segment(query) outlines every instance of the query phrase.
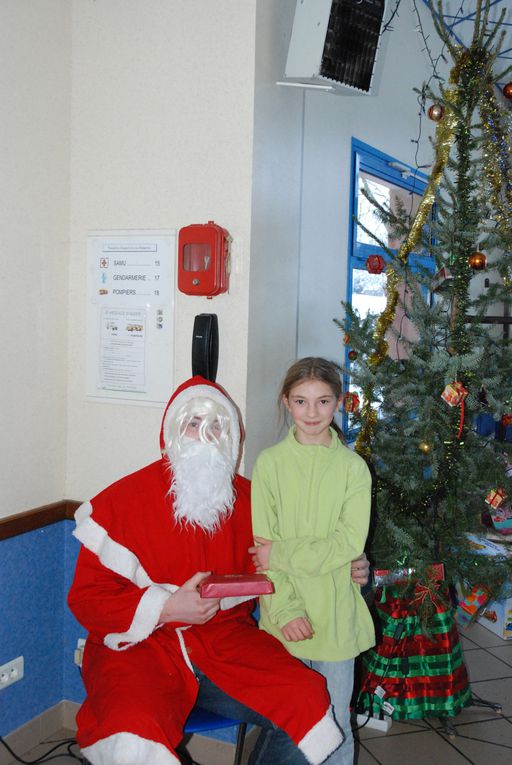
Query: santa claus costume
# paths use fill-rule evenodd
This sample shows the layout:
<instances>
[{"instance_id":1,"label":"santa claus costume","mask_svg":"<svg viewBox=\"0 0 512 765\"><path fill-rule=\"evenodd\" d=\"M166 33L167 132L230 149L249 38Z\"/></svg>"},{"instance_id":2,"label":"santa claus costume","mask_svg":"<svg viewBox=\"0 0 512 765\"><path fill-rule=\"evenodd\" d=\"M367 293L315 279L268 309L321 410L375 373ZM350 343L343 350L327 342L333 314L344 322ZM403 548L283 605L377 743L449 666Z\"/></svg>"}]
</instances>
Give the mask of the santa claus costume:
<instances>
[{"instance_id":1,"label":"santa claus costume","mask_svg":"<svg viewBox=\"0 0 512 765\"><path fill-rule=\"evenodd\" d=\"M92 765L179 765L175 749L183 737L183 726L199 692L194 666L230 696L265 717L289 735L309 762L318 765L341 743L342 736L332 717L324 679L295 660L278 641L258 628L251 616L253 600L225 599L216 615L204 624L160 623L162 609L169 596L199 571L212 571L217 574L254 573L248 549L253 543L250 508L250 482L238 475L233 476L234 504L213 529L177 520L175 515L176 491L170 491L173 476L167 452L173 419L184 404L200 396L214 401L228 411L233 465L240 447L240 423L235 405L220 387L197 376L178 387L165 410L160 436L162 458L113 484L77 510L75 536L82 544L68 601L72 612L89 633L83 656L83 675L87 697L78 714L77 742Z\"/></svg>"}]
</instances>

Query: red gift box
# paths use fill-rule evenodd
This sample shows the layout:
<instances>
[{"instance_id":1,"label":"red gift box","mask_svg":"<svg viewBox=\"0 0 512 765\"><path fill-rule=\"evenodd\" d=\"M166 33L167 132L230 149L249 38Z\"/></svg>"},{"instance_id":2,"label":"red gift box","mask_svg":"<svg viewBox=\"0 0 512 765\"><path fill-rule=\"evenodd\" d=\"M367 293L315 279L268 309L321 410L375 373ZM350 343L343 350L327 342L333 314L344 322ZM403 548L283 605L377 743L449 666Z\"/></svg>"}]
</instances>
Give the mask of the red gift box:
<instances>
[{"instance_id":1,"label":"red gift box","mask_svg":"<svg viewBox=\"0 0 512 765\"><path fill-rule=\"evenodd\" d=\"M456 406L462 403L469 392L464 387L458 380L452 383L447 385L441 395L445 402L451 406Z\"/></svg>"},{"instance_id":2,"label":"red gift box","mask_svg":"<svg viewBox=\"0 0 512 765\"><path fill-rule=\"evenodd\" d=\"M201 598L219 598L235 596L256 596L266 594L272 594L275 590L272 582L265 574L236 574L218 575L212 574L205 578L201 583L199 587L199 591Z\"/></svg>"}]
</instances>

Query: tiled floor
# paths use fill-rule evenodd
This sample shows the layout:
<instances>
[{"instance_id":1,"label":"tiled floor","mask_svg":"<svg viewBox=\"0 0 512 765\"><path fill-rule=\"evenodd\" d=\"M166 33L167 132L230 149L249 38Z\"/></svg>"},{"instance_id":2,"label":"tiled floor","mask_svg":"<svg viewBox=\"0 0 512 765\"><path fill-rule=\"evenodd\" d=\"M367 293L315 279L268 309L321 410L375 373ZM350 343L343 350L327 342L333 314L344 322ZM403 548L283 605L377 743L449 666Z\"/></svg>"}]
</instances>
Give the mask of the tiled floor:
<instances>
[{"instance_id":1,"label":"tiled floor","mask_svg":"<svg viewBox=\"0 0 512 765\"><path fill-rule=\"evenodd\" d=\"M467 707L452 723L457 735L447 735L437 719L416 721L412 723L394 722L387 735L365 728L358 733L359 740L356 765L474 765L509 765L512 761L512 641L505 642L477 623L462 632L462 642L473 693L479 697L502 705L502 714L498 714L490 709L479 707ZM24 755L24 759L32 760L43 755L51 747L47 742ZM65 755L53 761L62 765L77 765L77 760ZM72 735L71 731L59 731L52 740ZM201 765L209 765L205 760Z\"/></svg>"}]
</instances>

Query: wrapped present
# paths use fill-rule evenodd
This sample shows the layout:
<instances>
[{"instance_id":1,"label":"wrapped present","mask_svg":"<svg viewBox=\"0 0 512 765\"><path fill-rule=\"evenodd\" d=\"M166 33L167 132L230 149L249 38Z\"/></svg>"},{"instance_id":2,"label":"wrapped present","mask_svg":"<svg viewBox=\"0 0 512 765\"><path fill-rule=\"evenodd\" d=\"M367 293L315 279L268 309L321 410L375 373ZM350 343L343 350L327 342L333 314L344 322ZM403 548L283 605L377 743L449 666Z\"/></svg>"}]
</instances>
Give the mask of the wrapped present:
<instances>
[{"instance_id":1,"label":"wrapped present","mask_svg":"<svg viewBox=\"0 0 512 765\"><path fill-rule=\"evenodd\" d=\"M275 590L272 582L265 574L236 574L218 575L212 574L205 578L201 583L199 587L200 598L219 598L237 596L257 596L265 594L272 594Z\"/></svg>"},{"instance_id":2,"label":"wrapped present","mask_svg":"<svg viewBox=\"0 0 512 765\"><path fill-rule=\"evenodd\" d=\"M495 488L497 489L492 489L486 497L484 501L493 508L497 508L503 503L507 496L503 489L499 488Z\"/></svg>"},{"instance_id":3,"label":"wrapped present","mask_svg":"<svg viewBox=\"0 0 512 765\"><path fill-rule=\"evenodd\" d=\"M357 704L358 711L378 718L383 710L383 702L387 702L392 709L392 719L397 720L418 719L428 717L453 717L471 702L471 692L452 608L448 604L448 593L434 601L435 612L432 627L427 634L423 631L419 614L420 602L404 598L395 586L376 591L375 608L380 624L382 636L376 646L362 655L362 679Z\"/></svg>"},{"instance_id":4,"label":"wrapped present","mask_svg":"<svg viewBox=\"0 0 512 765\"><path fill-rule=\"evenodd\" d=\"M491 508L490 513L492 524L496 530L505 535L512 534L512 506L508 503L501 503L498 508Z\"/></svg>"},{"instance_id":5,"label":"wrapped present","mask_svg":"<svg viewBox=\"0 0 512 765\"><path fill-rule=\"evenodd\" d=\"M442 291L452 283L453 279L453 275L447 267L442 267L434 276L431 283L431 291Z\"/></svg>"},{"instance_id":6,"label":"wrapped present","mask_svg":"<svg viewBox=\"0 0 512 765\"><path fill-rule=\"evenodd\" d=\"M460 382L455 381L446 386L441 396L445 402L451 406L457 406L462 403L467 396L468 392Z\"/></svg>"}]
</instances>

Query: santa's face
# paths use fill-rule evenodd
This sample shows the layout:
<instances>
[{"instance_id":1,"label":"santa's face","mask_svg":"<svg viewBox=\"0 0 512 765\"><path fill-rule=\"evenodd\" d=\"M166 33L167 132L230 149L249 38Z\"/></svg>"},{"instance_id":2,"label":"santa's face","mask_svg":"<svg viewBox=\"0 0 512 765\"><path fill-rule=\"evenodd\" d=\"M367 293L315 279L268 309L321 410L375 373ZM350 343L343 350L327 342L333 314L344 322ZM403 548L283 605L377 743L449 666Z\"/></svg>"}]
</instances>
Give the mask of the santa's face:
<instances>
[{"instance_id":1,"label":"santa's face","mask_svg":"<svg viewBox=\"0 0 512 765\"><path fill-rule=\"evenodd\" d=\"M173 502L174 516L178 522L199 526L210 532L214 532L219 526L223 518L227 517L231 512L234 500L233 483L234 463L231 453L231 441L225 419L220 411L218 416L212 416L212 410L206 412L192 409L181 422L178 435L169 446L167 453L172 469L171 491Z\"/></svg>"},{"instance_id":2,"label":"santa's face","mask_svg":"<svg viewBox=\"0 0 512 765\"><path fill-rule=\"evenodd\" d=\"M201 440L201 427L203 420L200 416L194 416L187 425L184 432L184 437L193 440ZM205 432L205 440L215 443L218 442L221 437L222 430L221 425L218 420L214 420Z\"/></svg>"}]
</instances>

